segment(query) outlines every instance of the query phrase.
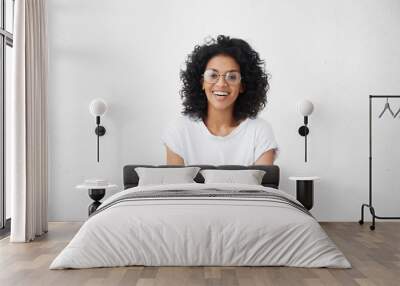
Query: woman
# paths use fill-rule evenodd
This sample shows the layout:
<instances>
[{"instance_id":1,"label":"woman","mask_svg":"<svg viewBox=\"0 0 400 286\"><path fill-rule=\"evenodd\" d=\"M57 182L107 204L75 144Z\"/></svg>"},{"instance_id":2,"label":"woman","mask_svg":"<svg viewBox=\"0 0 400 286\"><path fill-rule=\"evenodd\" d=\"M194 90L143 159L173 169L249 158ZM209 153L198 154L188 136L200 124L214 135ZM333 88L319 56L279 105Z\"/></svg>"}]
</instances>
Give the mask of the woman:
<instances>
[{"instance_id":1,"label":"woman","mask_svg":"<svg viewBox=\"0 0 400 286\"><path fill-rule=\"evenodd\" d=\"M246 165L260 164L265 165L273 165L278 147L271 127L264 119L257 118L257 114L264 108L267 100L266 95L269 88L268 78L263 68L264 63L259 57L258 53L252 49L248 43L243 40L220 35L216 39L195 48L186 61L186 70L181 71L181 79L183 83L181 94L183 101L183 115L167 127L162 137L164 143L166 147L167 165L196 165L200 164L221 165L229 164Z\"/></svg>"}]
</instances>

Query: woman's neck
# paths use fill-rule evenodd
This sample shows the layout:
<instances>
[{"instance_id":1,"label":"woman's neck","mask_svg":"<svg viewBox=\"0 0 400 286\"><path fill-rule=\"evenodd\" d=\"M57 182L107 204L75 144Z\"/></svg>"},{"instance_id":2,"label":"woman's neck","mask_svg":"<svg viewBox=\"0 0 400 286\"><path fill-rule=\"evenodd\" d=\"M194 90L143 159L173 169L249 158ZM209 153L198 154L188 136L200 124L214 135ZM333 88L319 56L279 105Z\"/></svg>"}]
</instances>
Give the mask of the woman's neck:
<instances>
[{"instance_id":1,"label":"woman's neck","mask_svg":"<svg viewBox=\"0 0 400 286\"><path fill-rule=\"evenodd\" d=\"M217 111L209 108L207 116L204 120L205 125L206 125L210 132L214 135L221 136L225 136L229 134L235 127L239 125L239 124L234 118L231 110L222 111L220 110Z\"/></svg>"}]
</instances>

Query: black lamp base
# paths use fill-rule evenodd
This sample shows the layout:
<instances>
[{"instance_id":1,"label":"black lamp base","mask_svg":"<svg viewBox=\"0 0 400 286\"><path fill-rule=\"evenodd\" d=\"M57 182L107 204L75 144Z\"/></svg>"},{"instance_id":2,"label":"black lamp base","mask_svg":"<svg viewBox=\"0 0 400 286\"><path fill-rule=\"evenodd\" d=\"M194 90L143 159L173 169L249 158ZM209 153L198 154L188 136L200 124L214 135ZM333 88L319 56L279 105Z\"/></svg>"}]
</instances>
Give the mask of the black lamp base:
<instances>
[{"instance_id":1,"label":"black lamp base","mask_svg":"<svg viewBox=\"0 0 400 286\"><path fill-rule=\"evenodd\" d=\"M309 134L309 130L307 126L303 125L305 126L301 126L298 130L298 131L301 136L305 136Z\"/></svg>"},{"instance_id":2,"label":"black lamp base","mask_svg":"<svg viewBox=\"0 0 400 286\"><path fill-rule=\"evenodd\" d=\"M101 136L105 135L106 131L106 130L102 125L101 127L100 125L95 128L95 133L96 135Z\"/></svg>"}]
</instances>

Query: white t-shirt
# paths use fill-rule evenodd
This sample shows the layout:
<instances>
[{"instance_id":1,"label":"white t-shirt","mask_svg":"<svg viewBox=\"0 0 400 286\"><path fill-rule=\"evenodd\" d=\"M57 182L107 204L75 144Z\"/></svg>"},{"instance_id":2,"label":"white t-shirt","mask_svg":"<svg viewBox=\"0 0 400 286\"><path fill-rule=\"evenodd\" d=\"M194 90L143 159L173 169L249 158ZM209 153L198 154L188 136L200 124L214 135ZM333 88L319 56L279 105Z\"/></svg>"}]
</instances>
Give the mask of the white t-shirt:
<instances>
[{"instance_id":1,"label":"white t-shirt","mask_svg":"<svg viewBox=\"0 0 400 286\"><path fill-rule=\"evenodd\" d=\"M249 118L243 121L233 130L226 136L218 136L211 134L202 120L195 120L185 116L181 116L169 124L163 133L162 138L163 143L175 153L182 157L185 165L196 165L200 164L221 165L253 165L260 155L269 150L274 149L278 150L278 146L275 140L272 128L268 122L261 118L251 119Z\"/></svg>"}]
</instances>

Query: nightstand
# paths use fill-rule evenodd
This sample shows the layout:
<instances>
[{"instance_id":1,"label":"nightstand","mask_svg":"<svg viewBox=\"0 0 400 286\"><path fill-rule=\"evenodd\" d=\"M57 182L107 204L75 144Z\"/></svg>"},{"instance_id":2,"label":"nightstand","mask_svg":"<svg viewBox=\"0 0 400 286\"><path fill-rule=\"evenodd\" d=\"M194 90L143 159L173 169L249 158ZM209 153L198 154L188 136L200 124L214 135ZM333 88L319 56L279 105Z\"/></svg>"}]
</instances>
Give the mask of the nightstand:
<instances>
[{"instance_id":1,"label":"nightstand","mask_svg":"<svg viewBox=\"0 0 400 286\"><path fill-rule=\"evenodd\" d=\"M302 203L304 207L308 210L311 210L313 206L314 200L314 181L320 179L319 177L313 176L311 177L289 177L289 181L290 180L296 181L296 197L298 201Z\"/></svg>"},{"instance_id":2,"label":"nightstand","mask_svg":"<svg viewBox=\"0 0 400 286\"><path fill-rule=\"evenodd\" d=\"M101 204L100 200L105 196L105 193L107 189L115 188L118 186L114 184L100 185L98 186L85 184L81 184L76 186L77 189L87 189L88 191L89 197L94 201L88 208L88 215L90 216Z\"/></svg>"}]
</instances>

